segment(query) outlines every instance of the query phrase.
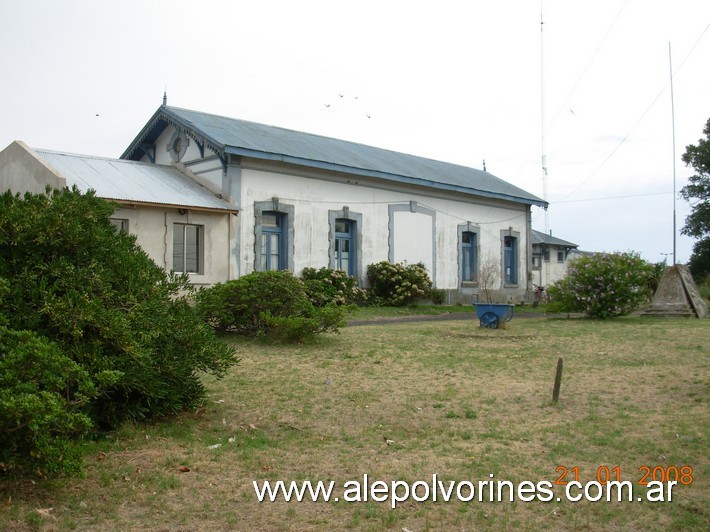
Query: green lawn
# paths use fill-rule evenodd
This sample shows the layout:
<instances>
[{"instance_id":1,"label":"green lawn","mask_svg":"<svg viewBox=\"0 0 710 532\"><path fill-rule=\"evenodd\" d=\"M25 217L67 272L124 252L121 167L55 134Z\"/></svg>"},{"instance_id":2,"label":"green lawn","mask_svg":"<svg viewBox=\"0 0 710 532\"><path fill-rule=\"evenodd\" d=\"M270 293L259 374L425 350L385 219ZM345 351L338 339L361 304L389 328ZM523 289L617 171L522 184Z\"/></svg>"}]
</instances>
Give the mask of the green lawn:
<instances>
[{"instance_id":1,"label":"green lawn","mask_svg":"<svg viewBox=\"0 0 710 532\"><path fill-rule=\"evenodd\" d=\"M502 330L481 330L472 319L421 323L394 323L349 328L306 345L281 346L252 340L232 339L242 361L223 381L207 380L210 396L205 408L167 421L127 427L86 446L86 473L83 479L0 481L0 530L45 530L369 530L578 529L710 529L708 459L710 376L710 321L624 318L605 322L580 319L515 318ZM639 481L645 467L692 467L692 483L675 487L672 502L430 502L403 502L393 511L386 502L258 502L251 482L257 480L334 480L339 486L367 475L372 480L430 481L433 474L446 481L510 480L555 481L567 469L569 481L576 470L583 483L616 466L622 480ZM565 359L559 404L550 403L557 358ZM555 486L555 496L563 495L562 486Z\"/></svg>"}]
</instances>

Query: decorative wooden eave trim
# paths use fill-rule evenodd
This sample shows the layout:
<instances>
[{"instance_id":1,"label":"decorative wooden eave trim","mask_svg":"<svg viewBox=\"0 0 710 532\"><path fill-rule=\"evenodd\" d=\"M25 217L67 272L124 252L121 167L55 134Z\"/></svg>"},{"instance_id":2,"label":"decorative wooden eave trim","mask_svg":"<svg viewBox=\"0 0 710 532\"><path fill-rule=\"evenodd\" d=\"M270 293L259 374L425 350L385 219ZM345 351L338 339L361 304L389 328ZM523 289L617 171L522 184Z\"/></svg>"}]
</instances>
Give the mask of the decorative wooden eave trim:
<instances>
[{"instance_id":1,"label":"decorative wooden eave trim","mask_svg":"<svg viewBox=\"0 0 710 532\"><path fill-rule=\"evenodd\" d=\"M169 108L165 106L161 106L123 153L120 158L122 159L139 160L135 158L138 153L146 154L153 164L156 158L145 151L144 146L153 145L146 140L153 135L156 139L168 126L172 126L181 133L184 134L195 142L200 152L201 157L204 157L205 148L211 149L219 158L225 172L227 169L227 158L224 146L207 136L195 130L192 126L170 112Z\"/></svg>"},{"instance_id":2,"label":"decorative wooden eave trim","mask_svg":"<svg viewBox=\"0 0 710 532\"><path fill-rule=\"evenodd\" d=\"M148 144L143 142L138 145L138 149L144 153L149 159L151 163L155 164L155 150L156 152L155 144Z\"/></svg>"}]
</instances>

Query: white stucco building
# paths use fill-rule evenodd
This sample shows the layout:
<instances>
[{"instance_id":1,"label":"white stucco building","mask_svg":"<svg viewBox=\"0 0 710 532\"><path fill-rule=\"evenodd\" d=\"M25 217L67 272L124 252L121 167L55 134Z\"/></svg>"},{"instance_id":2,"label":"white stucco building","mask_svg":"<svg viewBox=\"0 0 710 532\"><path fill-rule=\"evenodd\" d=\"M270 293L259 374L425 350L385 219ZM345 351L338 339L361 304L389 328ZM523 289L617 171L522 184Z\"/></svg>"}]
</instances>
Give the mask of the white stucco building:
<instances>
[{"instance_id":1,"label":"white stucco building","mask_svg":"<svg viewBox=\"0 0 710 532\"><path fill-rule=\"evenodd\" d=\"M329 267L343 269L366 285L366 265L385 260L410 263L423 262L437 288L447 290L450 300L467 300L477 291L481 264L495 264L500 274L495 281L501 300L516 302L531 300L533 285L531 206L547 207L543 200L484 171L312 134L161 105L118 160L94 158L32 149L15 142L0 154L0 188L13 190L44 189L43 183L94 188L99 195L122 203L114 218L138 237L139 244L164 268L188 272L195 284L209 284L237 277L256 270L288 269L299 275L304 267ZM145 198L145 175L150 175L154 186ZM73 173L62 162L82 167ZM180 197L168 197L178 185ZM135 177L127 181L120 170Z\"/></svg>"},{"instance_id":2,"label":"white stucco building","mask_svg":"<svg viewBox=\"0 0 710 532\"><path fill-rule=\"evenodd\" d=\"M532 230L532 277L534 286L539 286L545 288L556 281L562 279L566 275L569 264L574 258L578 245L539 231Z\"/></svg>"}]
</instances>

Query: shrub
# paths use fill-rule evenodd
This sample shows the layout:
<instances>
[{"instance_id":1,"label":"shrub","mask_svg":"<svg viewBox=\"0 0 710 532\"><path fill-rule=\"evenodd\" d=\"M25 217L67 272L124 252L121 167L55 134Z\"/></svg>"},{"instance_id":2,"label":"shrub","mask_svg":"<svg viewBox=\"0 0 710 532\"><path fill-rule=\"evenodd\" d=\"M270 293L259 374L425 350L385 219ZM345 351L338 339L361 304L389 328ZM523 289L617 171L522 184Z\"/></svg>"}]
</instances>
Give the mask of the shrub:
<instances>
[{"instance_id":1,"label":"shrub","mask_svg":"<svg viewBox=\"0 0 710 532\"><path fill-rule=\"evenodd\" d=\"M33 331L57 344L64 354L80 366L101 389L100 394L83 408L97 425L110 427L127 418L135 419L167 415L196 406L205 396L198 372L207 371L220 376L237 361L233 351L216 337L211 329L198 319L187 299L191 291L187 277L168 274L154 263L137 245L133 236L116 232L109 219L116 206L89 193L84 195L75 189L20 196L7 193L0 196L0 275L10 281L8 296L0 303L0 312L7 315L11 329Z\"/></svg>"},{"instance_id":2,"label":"shrub","mask_svg":"<svg viewBox=\"0 0 710 532\"><path fill-rule=\"evenodd\" d=\"M287 271L268 271L266 272L255 272L225 283L219 283L208 289L202 290L198 295L196 308L205 321L218 331L227 331L248 336L268 336L295 341L302 341L318 333L337 332L338 328L344 326L345 308L332 303L327 303L321 308L315 307L308 298L304 282Z\"/></svg>"},{"instance_id":3,"label":"shrub","mask_svg":"<svg viewBox=\"0 0 710 532\"><path fill-rule=\"evenodd\" d=\"M96 393L96 388L85 370L62 353L58 346L30 331L14 331L0 325L0 472L5 471L12 474L35 473L42 475L52 475L60 473L77 473L81 468L81 455L77 440L87 433L91 426L91 419L80 410Z\"/></svg>"},{"instance_id":4,"label":"shrub","mask_svg":"<svg viewBox=\"0 0 710 532\"><path fill-rule=\"evenodd\" d=\"M367 275L370 285L371 301L376 304L392 306L404 306L412 303L418 299L426 297L430 294L432 283L425 267L422 263L406 265L399 263L394 264L387 261L369 265L367 269Z\"/></svg>"},{"instance_id":5,"label":"shrub","mask_svg":"<svg viewBox=\"0 0 710 532\"><path fill-rule=\"evenodd\" d=\"M603 319L626 315L636 309L651 296L651 289L657 272L655 267L642 259L635 253L615 253L613 254L598 254L577 258L569 268L566 277L550 286L548 292L551 301L550 310L554 311L571 312L576 311L583 312L590 317Z\"/></svg>"},{"instance_id":6,"label":"shrub","mask_svg":"<svg viewBox=\"0 0 710 532\"><path fill-rule=\"evenodd\" d=\"M0 473L18 474L35 473L42 475L78 472L81 464L79 449L75 439L84 435L90 428L91 420L79 410L97 391L87 373L79 366L63 354L58 346L30 331L17 331L6 328L7 319L0 313ZM9 289L9 282L0 278L0 302Z\"/></svg>"},{"instance_id":7,"label":"shrub","mask_svg":"<svg viewBox=\"0 0 710 532\"><path fill-rule=\"evenodd\" d=\"M439 289L431 289L431 296L433 304L438 305L443 305L446 300L446 291Z\"/></svg>"},{"instance_id":8,"label":"shrub","mask_svg":"<svg viewBox=\"0 0 710 532\"><path fill-rule=\"evenodd\" d=\"M302 272L302 277L304 281L307 295L313 304L318 307L322 307L329 303L340 305L354 305L363 303L366 298L366 292L357 286L357 280L343 271L323 267L317 270L313 268L304 268Z\"/></svg>"}]
</instances>

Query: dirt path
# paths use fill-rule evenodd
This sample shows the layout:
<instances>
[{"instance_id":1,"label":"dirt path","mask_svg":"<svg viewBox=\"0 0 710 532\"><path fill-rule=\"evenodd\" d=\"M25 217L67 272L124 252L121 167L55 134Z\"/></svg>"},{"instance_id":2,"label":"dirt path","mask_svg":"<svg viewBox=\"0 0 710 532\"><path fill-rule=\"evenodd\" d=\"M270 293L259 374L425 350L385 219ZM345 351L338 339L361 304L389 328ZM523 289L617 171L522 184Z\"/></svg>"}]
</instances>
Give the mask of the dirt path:
<instances>
[{"instance_id":1,"label":"dirt path","mask_svg":"<svg viewBox=\"0 0 710 532\"><path fill-rule=\"evenodd\" d=\"M418 315L382 318L370 320L352 320L347 322L347 326L385 325L389 323L423 322L436 321L465 320L477 320L476 313L472 312L462 312L437 315ZM545 314L534 312L516 311L513 319L520 318L551 318L577 317L576 315L558 314Z\"/></svg>"}]
</instances>

